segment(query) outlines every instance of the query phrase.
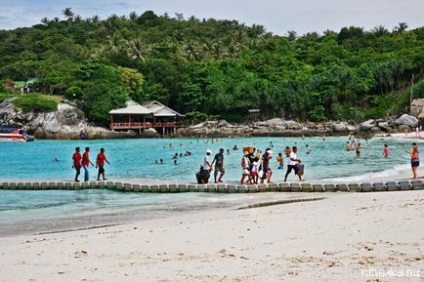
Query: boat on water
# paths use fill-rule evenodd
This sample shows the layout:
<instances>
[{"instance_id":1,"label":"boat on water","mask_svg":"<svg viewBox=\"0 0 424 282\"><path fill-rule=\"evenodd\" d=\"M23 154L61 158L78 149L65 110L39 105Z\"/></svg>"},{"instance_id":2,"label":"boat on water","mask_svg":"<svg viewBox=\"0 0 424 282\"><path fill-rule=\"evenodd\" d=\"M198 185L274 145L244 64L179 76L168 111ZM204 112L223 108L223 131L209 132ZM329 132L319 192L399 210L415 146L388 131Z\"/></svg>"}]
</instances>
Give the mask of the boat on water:
<instances>
[{"instance_id":1,"label":"boat on water","mask_svg":"<svg viewBox=\"0 0 424 282\"><path fill-rule=\"evenodd\" d=\"M28 142L33 141L36 139L32 136L27 134L25 130L21 128L9 127L0 127L0 141L15 141Z\"/></svg>"}]
</instances>

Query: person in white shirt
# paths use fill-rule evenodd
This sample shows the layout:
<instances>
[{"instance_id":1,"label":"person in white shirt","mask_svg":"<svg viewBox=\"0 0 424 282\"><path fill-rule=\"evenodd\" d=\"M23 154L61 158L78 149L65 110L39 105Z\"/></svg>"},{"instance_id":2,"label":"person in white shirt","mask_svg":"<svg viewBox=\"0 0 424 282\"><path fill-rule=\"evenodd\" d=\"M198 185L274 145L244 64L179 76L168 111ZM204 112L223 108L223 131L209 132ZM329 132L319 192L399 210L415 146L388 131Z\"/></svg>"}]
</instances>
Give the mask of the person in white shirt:
<instances>
[{"instance_id":1,"label":"person in white shirt","mask_svg":"<svg viewBox=\"0 0 424 282\"><path fill-rule=\"evenodd\" d=\"M291 151L290 156L289 162L287 167L287 171L285 175L284 182L288 181L287 180L288 175L290 174L293 169L295 173L298 176L300 182L302 180L302 176L300 167L297 165L301 163L301 160L297 158L297 154L296 156L297 151L297 147L295 145L292 149L292 153Z\"/></svg>"},{"instance_id":2,"label":"person in white shirt","mask_svg":"<svg viewBox=\"0 0 424 282\"><path fill-rule=\"evenodd\" d=\"M210 160L211 150L207 150L203 161L202 170L202 182L203 184L207 184L210 176L210 171L212 170L212 166Z\"/></svg>"},{"instance_id":3,"label":"person in white shirt","mask_svg":"<svg viewBox=\"0 0 424 282\"><path fill-rule=\"evenodd\" d=\"M251 178L250 167L249 152L245 151L241 163L242 169L243 171L241 179L241 184L244 184L244 181L247 175L248 178L248 183L251 184Z\"/></svg>"}]
</instances>

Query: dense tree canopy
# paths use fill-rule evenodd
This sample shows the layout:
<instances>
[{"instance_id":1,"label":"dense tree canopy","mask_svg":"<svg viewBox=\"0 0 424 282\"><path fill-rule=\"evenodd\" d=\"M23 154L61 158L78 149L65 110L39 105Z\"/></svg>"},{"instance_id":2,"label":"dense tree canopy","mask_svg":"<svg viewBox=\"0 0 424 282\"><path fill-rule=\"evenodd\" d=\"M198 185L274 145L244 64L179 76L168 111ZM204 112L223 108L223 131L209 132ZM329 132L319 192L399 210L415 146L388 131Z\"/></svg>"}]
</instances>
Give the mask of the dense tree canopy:
<instances>
[{"instance_id":1,"label":"dense tree canopy","mask_svg":"<svg viewBox=\"0 0 424 282\"><path fill-rule=\"evenodd\" d=\"M353 26L343 28L338 32L326 30L323 35L313 32L299 36L295 31L288 31L284 37L267 33L264 27L259 25L246 26L235 21L191 18L185 19L180 13L172 17L166 14L159 16L152 11L141 13L133 12L126 16L112 15L103 21L97 16L84 19L73 12L71 8L64 8L62 18L42 18L39 24L29 28L20 28L13 30L0 30L0 81L24 81L30 78L37 78L36 87L38 92L51 95L64 95L70 99L75 99L91 120L107 124L109 109L123 106L127 99L131 98L139 102L155 99L184 113L192 112L218 116L234 121L242 121L249 108L259 108L266 117L282 117L318 121L332 119L354 120L383 117L407 110L412 76L414 75L414 97L424 97L424 88L421 80L424 69L424 27L409 31L406 23L401 23L390 31L385 26L378 26L369 31Z\"/></svg>"}]
</instances>

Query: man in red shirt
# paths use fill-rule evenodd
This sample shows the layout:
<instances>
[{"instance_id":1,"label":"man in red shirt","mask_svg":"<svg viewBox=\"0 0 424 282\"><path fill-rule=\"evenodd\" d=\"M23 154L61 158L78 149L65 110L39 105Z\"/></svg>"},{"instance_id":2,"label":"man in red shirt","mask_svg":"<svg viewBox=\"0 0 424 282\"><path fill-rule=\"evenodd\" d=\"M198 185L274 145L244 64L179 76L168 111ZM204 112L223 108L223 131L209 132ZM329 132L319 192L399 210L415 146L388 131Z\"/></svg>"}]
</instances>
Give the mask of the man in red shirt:
<instances>
[{"instance_id":1,"label":"man in red shirt","mask_svg":"<svg viewBox=\"0 0 424 282\"><path fill-rule=\"evenodd\" d=\"M84 170L84 181L89 181L89 173L88 166L91 164L93 167L94 165L91 161L89 157L89 152L90 150L88 146L87 148L86 146L85 151L82 156L82 166Z\"/></svg>"},{"instance_id":2,"label":"man in red shirt","mask_svg":"<svg viewBox=\"0 0 424 282\"><path fill-rule=\"evenodd\" d=\"M109 165L110 163L107 159L104 153L104 148L102 148L101 147L100 152L97 156L96 163L96 168L98 168L98 172L97 181L101 180L100 179L101 174L103 178L103 180L107 180L105 176L104 164L106 161Z\"/></svg>"},{"instance_id":3,"label":"man in red shirt","mask_svg":"<svg viewBox=\"0 0 424 282\"><path fill-rule=\"evenodd\" d=\"M78 178L80 174L81 164L81 159L80 148L78 147L76 147L75 152L72 157L73 163L72 168L76 169L75 182L79 182Z\"/></svg>"}]
</instances>

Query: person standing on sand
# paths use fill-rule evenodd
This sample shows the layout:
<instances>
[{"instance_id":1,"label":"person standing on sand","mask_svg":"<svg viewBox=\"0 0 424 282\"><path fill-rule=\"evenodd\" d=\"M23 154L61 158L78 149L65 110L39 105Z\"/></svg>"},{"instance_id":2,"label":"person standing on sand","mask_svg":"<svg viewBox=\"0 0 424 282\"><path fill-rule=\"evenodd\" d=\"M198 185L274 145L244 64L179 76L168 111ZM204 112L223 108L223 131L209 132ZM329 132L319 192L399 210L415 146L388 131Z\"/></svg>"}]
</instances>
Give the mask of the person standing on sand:
<instances>
[{"instance_id":1,"label":"person standing on sand","mask_svg":"<svg viewBox=\"0 0 424 282\"><path fill-rule=\"evenodd\" d=\"M94 165L91 161L89 157L89 152L90 150L88 146L87 148L86 146L85 151L82 156L82 166L84 170L84 181L89 181L89 173L88 166L91 164L93 167Z\"/></svg>"},{"instance_id":2,"label":"person standing on sand","mask_svg":"<svg viewBox=\"0 0 424 282\"><path fill-rule=\"evenodd\" d=\"M100 152L97 156L96 161L96 168L98 168L98 172L97 181L100 181L100 176L104 177L103 178L103 180L107 180L105 176L104 163L107 162L110 166L110 162L107 159L104 153L105 151L103 147L102 149L101 147Z\"/></svg>"},{"instance_id":3,"label":"person standing on sand","mask_svg":"<svg viewBox=\"0 0 424 282\"><path fill-rule=\"evenodd\" d=\"M225 173L224 164L224 150L222 147L217 154L215 156L212 162L211 167L215 162L214 181L215 183L222 182L222 178ZM220 175L218 179L217 180L218 173L219 171Z\"/></svg>"},{"instance_id":4,"label":"person standing on sand","mask_svg":"<svg viewBox=\"0 0 424 282\"><path fill-rule=\"evenodd\" d=\"M80 148L78 147L76 147L75 152L72 157L73 163L72 168L73 168L76 170L76 174L74 180L76 181L74 182L79 182L78 178L80 174L81 164L81 159Z\"/></svg>"},{"instance_id":5,"label":"person standing on sand","mask_svg":"<svg viewBox=\"0 0 424 282\"><path fill-rule=\"evenodd\" d=\"M411 145L413 145L413 147L412 151L407 151L406 149L406 152L410 154L411 158L411 167L413 174L413 179L417 179L418 177L419 158L418 146L415 142Z\"/></svg>"}]
</instances>

